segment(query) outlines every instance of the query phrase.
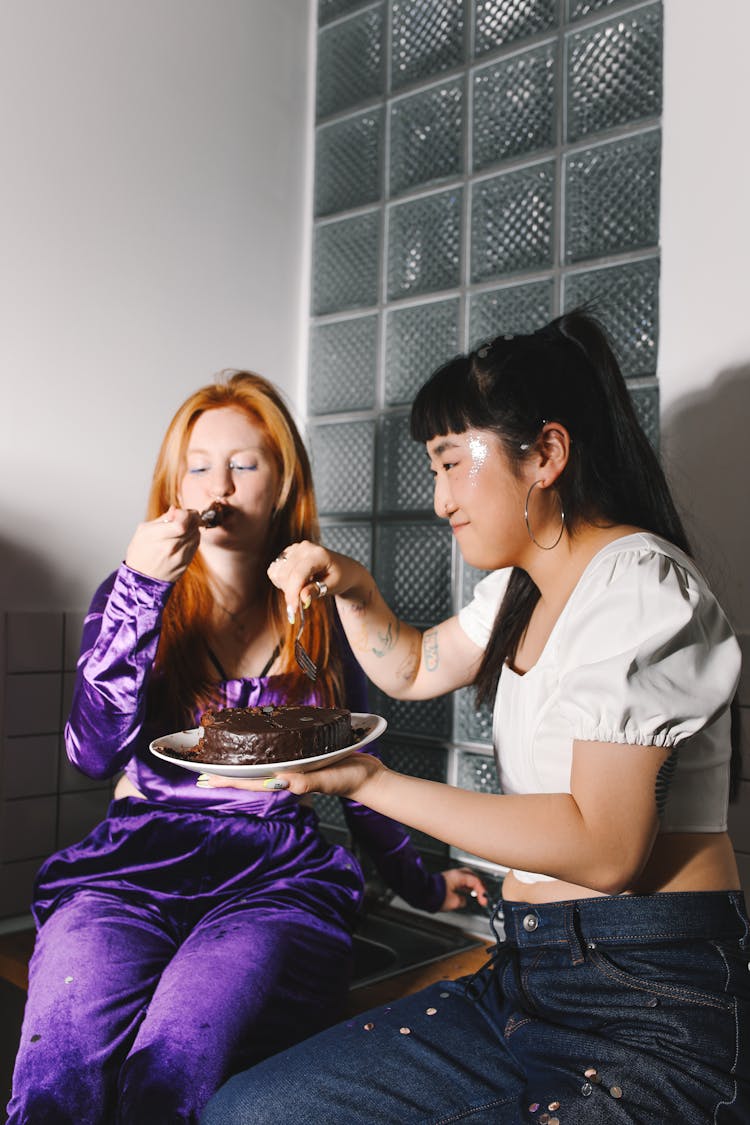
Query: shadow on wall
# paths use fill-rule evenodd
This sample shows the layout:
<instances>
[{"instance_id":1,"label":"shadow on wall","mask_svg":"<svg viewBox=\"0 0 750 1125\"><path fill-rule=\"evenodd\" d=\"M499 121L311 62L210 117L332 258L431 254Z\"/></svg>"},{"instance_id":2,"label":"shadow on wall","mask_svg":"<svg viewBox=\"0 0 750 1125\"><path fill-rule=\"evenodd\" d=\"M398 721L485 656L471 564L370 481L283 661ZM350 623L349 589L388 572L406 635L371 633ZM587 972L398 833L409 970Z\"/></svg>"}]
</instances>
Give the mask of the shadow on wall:
<instances>
[{"instance_id":1,"label":"shadow on wall","mask_svg":"<svg viewBox=\"0 0 750 1125\"><path fill-rule=\"evenodd\" d=\"M663 416L661 422L661 442L664 464L697 558L735 627L742 631L750 631L750 511L748 505L748 428L750 424L750 363L720 372L710 389L679 399Z\"/></svg>"},{"instance_id":2,"label":"shadow on wall","mask_svg":"<svg viewBox=\"0 0 750 1125\"><path fill-rule=\"evenodd\" d=\"M63 605L64 594L61 580L61 568L55 565L56 550L51 547L48 556L41 556L4 536L0 536L0 610L17 610L60 609ZM64 545L59 545L59 549L64 549ZM0 514L0 527L3 518Z\"/></svg>"}]
</instances>

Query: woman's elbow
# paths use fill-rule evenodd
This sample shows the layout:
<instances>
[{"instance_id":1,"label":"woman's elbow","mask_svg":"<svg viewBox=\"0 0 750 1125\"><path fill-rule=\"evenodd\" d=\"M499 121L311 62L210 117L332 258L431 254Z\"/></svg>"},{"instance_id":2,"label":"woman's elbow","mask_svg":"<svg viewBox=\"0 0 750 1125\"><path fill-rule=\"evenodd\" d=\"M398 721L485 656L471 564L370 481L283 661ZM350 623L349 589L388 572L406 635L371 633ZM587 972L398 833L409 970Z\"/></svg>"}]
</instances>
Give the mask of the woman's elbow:
<instances>
[{"instance_id":1,"label":"woman's elbow","mask_svg":"<svg viewBox=\"0 0 750 1125\"><path fill-rule=\"evenodd\" d=\"M622 851L615 855L609 856L600 854L591 865L588 878L584 881L586 886L604 895L613 896L622 894L632 889L645 864L647 856L640 852Z\"/></svg>"},{"instance_id":2,"label":"woman's elbow","mask_svg":"<svg viewBox=\"0 0 750 1125\"><path fill-rule=\"evenodd\" d=\"M93 742L89 739L82 739L76 736L68 724L65 731L64 740L66 753L69 763L87 777L93 780L106 780L114 776L121 767L112 757L103 755L101 743ZM96 745L99 753L93 754L86 748L90 745Z\"/></svg>"}]
</instances>

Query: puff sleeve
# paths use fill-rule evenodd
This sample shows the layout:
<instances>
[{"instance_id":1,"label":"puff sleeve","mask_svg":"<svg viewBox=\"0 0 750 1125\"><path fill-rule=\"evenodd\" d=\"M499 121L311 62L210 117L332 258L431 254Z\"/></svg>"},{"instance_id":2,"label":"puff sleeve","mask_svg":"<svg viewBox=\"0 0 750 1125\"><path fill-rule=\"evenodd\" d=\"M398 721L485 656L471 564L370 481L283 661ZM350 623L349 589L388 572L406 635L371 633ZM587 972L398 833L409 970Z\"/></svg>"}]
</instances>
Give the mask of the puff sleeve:
<instances>
[{"instance_id":1,"label":"puff sleeve","mask_svg":"<svg viewBox=\"0 0 750 1125\"><path fill-rule=\"evenodd\" d=\"M602 558L584 589L575 591L558 638L560 707L576 740L675 747L711 723L728 707L736 689L740 666L739 647L722 609L687 556L670 557L656 549L639 548Z\"/></svg>"},{"instance_id":2,"label":"puff sleeve","mask_svg":"<svg viewBox=\"0 0 750 1125\"><path fill-rule=\"evenodd\" d=\"M482 649L486 647L513 568L506 568L492 571L479 581L474 588L472 601L460 610L458 615L459 625L472 642Z\"/></svg>"}]
</instances>

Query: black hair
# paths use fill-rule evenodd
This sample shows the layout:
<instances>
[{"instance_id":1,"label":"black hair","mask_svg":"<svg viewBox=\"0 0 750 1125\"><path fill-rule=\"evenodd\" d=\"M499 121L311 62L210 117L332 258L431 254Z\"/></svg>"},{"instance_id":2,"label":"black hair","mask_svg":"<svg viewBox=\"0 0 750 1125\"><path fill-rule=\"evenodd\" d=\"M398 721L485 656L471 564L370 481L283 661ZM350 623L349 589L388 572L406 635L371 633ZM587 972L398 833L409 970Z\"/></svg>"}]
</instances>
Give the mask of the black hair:
<instances>
[{"instance_id":1,"label":"black hair","mask_svg":"<svg viewBox=\"0 0 750 1125\"><path fill-rule=\"evenodd\" d=\"M469 428L489 429L499 437L513 471L518 471L546 421L559 421L571 436L570 458L556 485L570 534L583 522L632 525L661 536L690 556L692 552L658 457L641 426L618 363L604 329L590 309L578 308L562 315L532 334L499 336L466 355L458 356L438 369L420 389L412 406L410 424L412 438L424 443L439 435L464 433ZM479 704L493 701L503 663L514 658L540 593L527 572L514 567L475 681ZM736 797L741 766L737 696L730 706L732 720L730 780L730 798Z\"/></svg>"},{"instance_id":2,"label":"black hair","mask_svg":"<svg viewBox=\"0 0 750 1125\"><path fill-rule=\"evenodd\" d=\"M605 331L591 311L576 308L529 335L499 336L465 356L458 356L437 370L418 392L411 411L412 438L425 443L438 435L464 432L470 428L488 429L498 435L513 471L519 472L547 420L564 424L571 437L569 461L555 484L571 535L583 523L635 525L665 538L690 555L690 547L658 458L638 420L630 395ZM513 659L540 593L526 571L514 568L475 682L480 703L493 700L504 661Z\"/></svg>"}]
</instances>

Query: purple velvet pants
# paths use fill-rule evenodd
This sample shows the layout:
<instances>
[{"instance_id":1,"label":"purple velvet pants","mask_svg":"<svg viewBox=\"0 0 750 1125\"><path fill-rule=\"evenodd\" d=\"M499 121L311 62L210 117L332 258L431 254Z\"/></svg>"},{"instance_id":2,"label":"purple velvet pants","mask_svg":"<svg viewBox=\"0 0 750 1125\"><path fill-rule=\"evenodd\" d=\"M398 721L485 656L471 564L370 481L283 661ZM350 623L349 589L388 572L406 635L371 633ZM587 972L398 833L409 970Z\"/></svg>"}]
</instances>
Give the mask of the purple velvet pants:
<instances>
[{"instance_id":1,"label":"purple velvet pants","mask_svg":"<svg viewBox=\"0 0 750 1125\"><path fill-rule=\"evenodd\" d=\"M314 816L302 807L287 809L279 819L183 810L127 799L114 802L107 819L83 842L51 858L41 871L34 908L40 928L31 964L29 992L8 1115L9 1125L67 1123L78 1125L159 1125L196 1121L210 1096L228 1076L330 1024L341 1014L350 974L351 932L362 894L361 871L348 851L328 845L317 832Z\"/></svg>"}]
</instances>

